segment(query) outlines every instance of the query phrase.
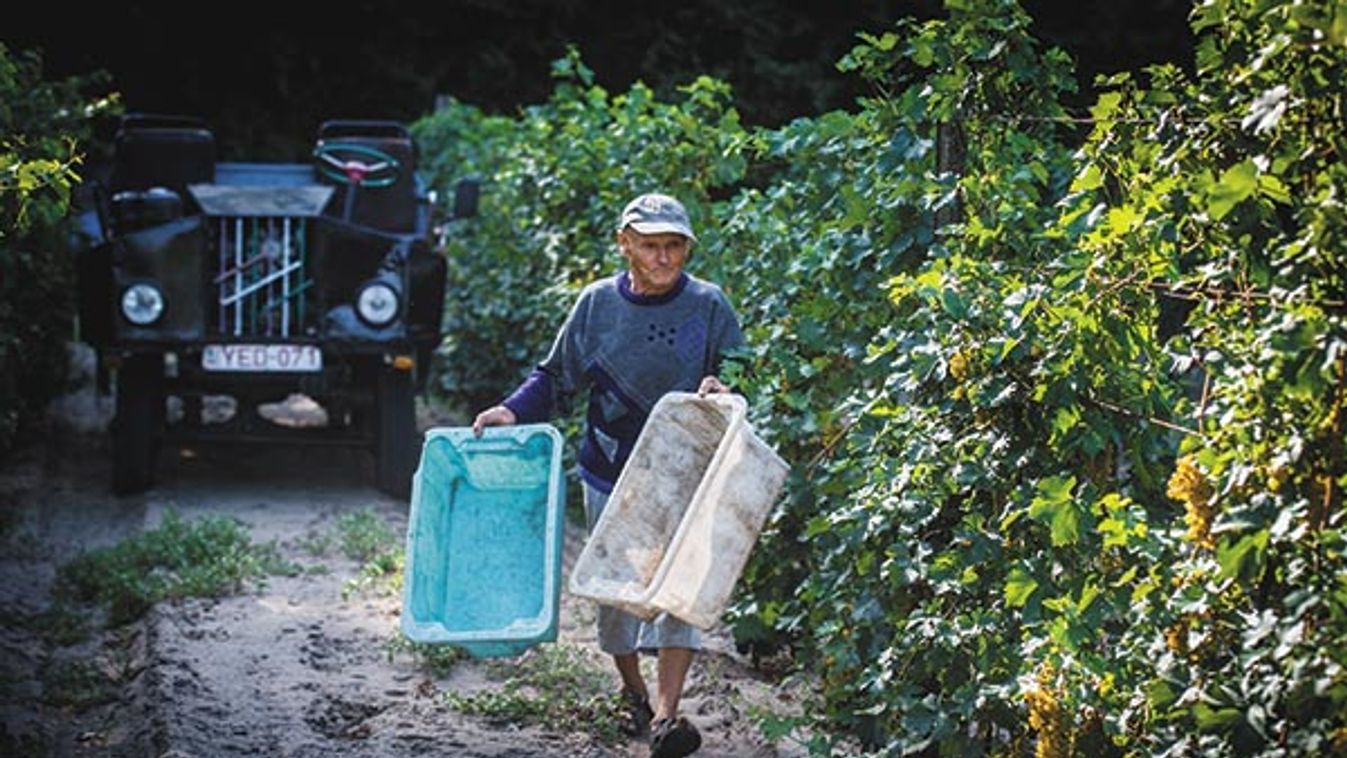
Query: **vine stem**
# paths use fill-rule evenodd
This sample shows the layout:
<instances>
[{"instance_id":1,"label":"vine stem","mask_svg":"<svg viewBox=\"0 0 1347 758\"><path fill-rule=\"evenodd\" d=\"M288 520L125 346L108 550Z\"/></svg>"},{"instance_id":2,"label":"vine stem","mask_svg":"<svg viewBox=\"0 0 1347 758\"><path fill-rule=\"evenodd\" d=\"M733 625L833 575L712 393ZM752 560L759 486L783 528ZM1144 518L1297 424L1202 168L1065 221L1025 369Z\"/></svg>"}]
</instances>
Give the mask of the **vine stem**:
<instances>
[{"instance_id":1,"label":"vine stem","mask_svg":"<svg viewBox=\"0 0 1347 758\"><path fill-rule=\"evenodd\" d=\"M855 426L879 401L881 397L876 395L847 419L837 431L825 442L823 447L811 458L807 466L808 471L812 474L813 469L826 457L832 453L840 442L844 439Z\"/></svg>"},{"instance_id":2,"label":"vine stem","mask_svg":"<svg viewBox=\"0 0 1347 758\"><path fill-rule=\"evenodd\" d=\"M854 419L849 421L840 428L809 461L808 468L811 472L820 462L832 452L855 424L856 420Z\"/></svg>"},{"instance_id":3,"label":"vine stem","mask_svg":"<svg viewBox=\"0 0 1347 758\"><path fill-rule=\"evenodd\" d=\"M1087 396L1082 398L1087 402L1114 413L1142 421L1175 431L1205 439L1206 435L1202 431L1152 416L1146 416L1110 402Z\"/></svg>"},{"instance_id":4,"label":"vine stem","mask_svg":"<svg viewBox=\"0 0 1347 758\"><path fill-rule=\"evenodd\" d=\"M1144 283L1145 287L1159 293L1181 300L1198 301L1213 299L1218 301L1242 299L1246 307L1250 307L1256 300L1276 305L1287 300L1270 293L1246 287L1237 288L1207 285L1202 286L1175 284L1165 282L1151 281ZM1347 310L1347 301L1332 299L1306 299L1300 302L1330 310ZM1132 277L1120 281L1126 282Z\"/></svg>"},{"instance_id":5,"label":"vine stem","mask_svg":"<svg viewBox=\"0 0 1347 758\"><path fill-rule=\"evenodd\" d=\"M1325 476L1325 483L1321 511L1319 515L1320 529L1326 527L1335 497L1336 478L1333 473L1341 468L1343 451L1343 412L1344 400L1347 395L1347 356L1339 358L1337 366L1337 385L1333 418L1333 431L1329 464L1329 470Z\"/></svg>"},{"instance_id":6,"label":"vine stem","mask_svg":"<svg viewBox=\"0 0 1347 758\"><path fill-rule=\"evenodd\" d=\"M1203 428L1206 410L1210 399L1211 371L1202 361L1201 365L1203 372L1203 384L1199 406L1196 418L1197 424L1199 429Z\"/></svg>"}]
</instances>

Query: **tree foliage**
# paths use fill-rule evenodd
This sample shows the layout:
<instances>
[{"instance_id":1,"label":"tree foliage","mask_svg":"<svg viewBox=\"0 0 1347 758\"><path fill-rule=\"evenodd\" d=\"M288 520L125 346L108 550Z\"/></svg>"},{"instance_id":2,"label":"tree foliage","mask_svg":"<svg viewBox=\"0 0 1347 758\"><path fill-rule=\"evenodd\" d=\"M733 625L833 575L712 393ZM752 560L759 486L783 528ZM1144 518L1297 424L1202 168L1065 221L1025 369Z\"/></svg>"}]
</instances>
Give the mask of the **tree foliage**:
<instances>
[{"instance_id":1,"label":"tree foliage","mask_svg":"<svg viewBox=\"0 0 1347 758\"><path fill-rule=\"evenodd\" d=\"M91 135L93 120L117 107L116 97L92 99L85 93L104 79L98 74L55 81L44 79L40 55L30 50L13 54L0 43L0 453L9 448L20 425L37 417L59 385L65 368L66 344L72 326L74 275L66 240L67 215L83 158L82 145Z\"/></svg>"},{"instance_id":2,"label":"tree foliage","mask_svg":"<svg viewBox=\"0 0 1347 758\"><path fill-rule=\"evenodd\" d=\"M794 465L785 497L754 552L730 616L740 642L763 649L784 645L819 688L801 716L764 718L769 734L803 739L817 755L1347 755L1347 560L1344 556L1344 397L1347 393L1343 101L1347 6L1280 0L1207 0L1193 9L1196 72L1163 65L1106 78L1088 114L1065 111L1074 85L1070 58L1037 42L1030 19L1013 0L948 0L946 17L866 34L839 66L866 80L873 94L855 107L769 129L741 130L723 85L699 79L678 103L656 103L640 86L617 98L588 85L577 56L560 61L561 83L551 101L512 120L454 106L423 123L429 153L488 176L490 203L456 250L445 391L504 391L542 351L575 288L617 264L608 242L614 210L634 191L660 186L690 200L703 239L693 260L701 272L726 285L745 322L749 344L727 377L751 398L753 425Z\"/></svg>"}]
</instances>

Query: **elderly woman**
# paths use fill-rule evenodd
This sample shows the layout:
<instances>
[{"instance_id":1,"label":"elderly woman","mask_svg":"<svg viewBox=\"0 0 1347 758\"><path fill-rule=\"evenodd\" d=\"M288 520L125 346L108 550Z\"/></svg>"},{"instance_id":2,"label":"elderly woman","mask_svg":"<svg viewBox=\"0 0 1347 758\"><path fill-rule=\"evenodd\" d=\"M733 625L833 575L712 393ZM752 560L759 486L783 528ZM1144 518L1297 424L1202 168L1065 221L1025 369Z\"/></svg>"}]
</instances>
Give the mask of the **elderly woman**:
<instances>
[{"instance_id":1,"label":"elderly woman","mask_svg":"<svg viewBox=\"0 0 1347 758\"><path fill-rule=\"evenodd\" d=\"M503 402L479 413L472 426L478 435L486 426L544 422L574 393L589 392L584 439L577 459L584 485L586 516L591 532L653 406L665 392L728 392L717 376L724 354L744 343L739 321L728 299L719 287L683 271L696 240L685 207L669 194L651 193L634 198L623 210L616 231L617 248L628 264L621 274L591 283L583 290L543 361ZM622 695L631 710L635 732L650 730L652 758L678 758L698 750L702 740L695 726L677 714L686 676L701 642L697 629L665 613L647 622L616 608L600 605L598 621L599 648L611 655L622 680ZM653 710L637 658L640 651L656 652L658 682Z\"/></svg>"}]
</instances>

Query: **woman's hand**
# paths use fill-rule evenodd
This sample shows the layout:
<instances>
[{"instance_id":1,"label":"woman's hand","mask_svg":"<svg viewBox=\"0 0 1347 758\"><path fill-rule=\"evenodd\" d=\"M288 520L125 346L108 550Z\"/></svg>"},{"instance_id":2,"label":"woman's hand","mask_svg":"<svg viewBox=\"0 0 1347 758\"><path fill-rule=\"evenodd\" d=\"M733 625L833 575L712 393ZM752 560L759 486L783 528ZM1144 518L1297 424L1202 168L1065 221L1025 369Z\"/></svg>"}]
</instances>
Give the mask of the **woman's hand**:
<instances>
[{"instance_id":1,"label":"woman's hand","mask_svg":"<svg viewBox=\"0 0 1347 758\"><path fill-rule=\"evenodd\" d=\"M490 426L506 426L516 424L517 416L507 407L503 405L496 405L483 411L476 416L472 425L474 435L480 437L485 427Z\"/></svg>"},{"instance_id":2,"label":"woman's hand","mask_svg":"<svg viewBox=\"0 0 1347 758\"><path fill-rule=\"evenodd\" d=\"M701 381L698 390L698 395L703 396L710 394L727 393L731 391L729 387L724 384L715 375L707 375Z\"/></svg>"}]
</instances>

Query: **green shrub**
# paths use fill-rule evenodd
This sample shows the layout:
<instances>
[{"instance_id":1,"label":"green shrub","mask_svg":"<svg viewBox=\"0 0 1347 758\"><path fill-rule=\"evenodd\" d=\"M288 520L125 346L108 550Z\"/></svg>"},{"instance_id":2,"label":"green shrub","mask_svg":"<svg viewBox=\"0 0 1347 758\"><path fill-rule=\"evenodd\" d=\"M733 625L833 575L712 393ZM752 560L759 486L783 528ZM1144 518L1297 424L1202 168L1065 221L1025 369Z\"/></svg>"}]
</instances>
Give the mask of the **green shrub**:
<instances>
[{"instance_id":1,"label":"green shrub","mask_svg":"<svg viewBox=\"0 0 1347 758\"><path fill-rule=\"evenodd\" d=\"M74 306L73 233L67 217L85 156L83 145L90 140L95 120L119 110L116 95L95 100L85 93L104 85L107 76L102 73L56 81L44 79L40 54L34 50L13 53L0 42L0 270L5 274L0 279L0 456L11 449L21 428L42 417L50 398L62 388L66 365L66 343L72 336Z\"/></svg>"},{"instance_id":2,"label":"green shrub","mask_svg":"<svg viewBox=\"0 0 1347 758\"><path fill-rule=\"evenodd\" d=\"M454 324L458 367L445 391L505 391L527 370L576 287L596 273L604 255L595 241L629 187L613 179L650 163L630 160L620 134L641 133L643 149L664 155L671 189L689 194L702 238L693 265L731 291L751 344L726 373L750 398L753 425L793 466L786 493L753 554L728 617L743 645L788 647L819 688L797 717L767 723L774 737L796 728L817 755L1314 755L1347 753L1347 565L1342 487L1347 484L1343 406L1347 396L1346 144L1341 137L1347 37L1342 8L1279 0L1206 0L1193 9L1197 72L1162 65L1105 79L1089 114L1066 114L1060 102L1075 88L1069 59L1035 40L1031 20L1013 0L949 0L946 18L866 34L840 65L864 78L873 93L854 108L745 134L732 122L721 137L680 130L679 108L637 107L634 126L617 128L606 93L587 87L573 57L558 64L567 78L549 103L510 119L451 109L431 117L468 134L481 122L486 150L467 161L503 190L459 254L478 319ZM730 155L725 173L693 171L698 155L707 167ZM716 179L680 186L677 175Z\"/></svg>"}]
</instances>

